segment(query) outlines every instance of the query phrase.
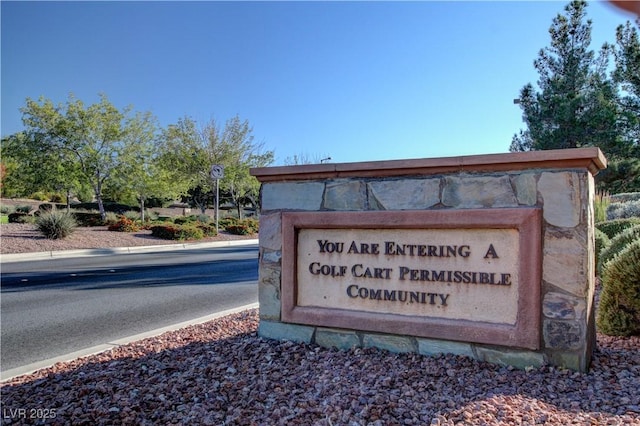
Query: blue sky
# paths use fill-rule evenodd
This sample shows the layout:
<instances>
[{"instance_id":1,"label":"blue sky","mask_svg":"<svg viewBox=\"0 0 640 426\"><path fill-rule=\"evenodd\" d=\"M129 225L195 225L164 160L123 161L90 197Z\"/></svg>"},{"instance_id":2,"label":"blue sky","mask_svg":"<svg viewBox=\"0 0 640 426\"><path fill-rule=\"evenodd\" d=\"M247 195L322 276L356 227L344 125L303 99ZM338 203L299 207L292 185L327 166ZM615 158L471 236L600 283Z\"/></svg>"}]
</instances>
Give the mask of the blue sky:
<instances>
[{"instance_id":1,"label":"blue sky","mask_svg":"<svg viewBox=\"0 0 640 426\"><path fill-rule=\"evenodd\" d=\"M164 127L187 115L202 124L212 118L222 122L236 115L252 123L255 140L276 153L276 165L282 165L287 157L303 155L316 160L330 155L332 162L347 162L451 156L507 152L513 135L523 127L520 108L512 103L525 83L538 81L532 64L540 49L549 45L548 29L554 17L563 11L566 1L314 2L20 2L1 1L1 132L4 137L23 129L20 110L27 98L47 97L56 103L65 103L70 92L87 104L98 102L98 94L103 92L118 109L130 105L137 111L151 111ZM590 2L587 14L593 22L593 49L615 40L615 28L634 17L602 2Z\"/></svg>"}]
</instances>

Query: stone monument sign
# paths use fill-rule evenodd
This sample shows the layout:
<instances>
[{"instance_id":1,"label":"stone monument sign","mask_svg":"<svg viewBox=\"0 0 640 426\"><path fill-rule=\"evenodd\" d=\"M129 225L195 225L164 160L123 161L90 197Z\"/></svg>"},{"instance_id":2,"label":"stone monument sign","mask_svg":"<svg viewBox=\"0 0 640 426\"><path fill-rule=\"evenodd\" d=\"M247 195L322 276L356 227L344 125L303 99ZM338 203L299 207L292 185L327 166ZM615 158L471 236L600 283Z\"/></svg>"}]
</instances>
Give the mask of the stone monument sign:
<instances>
[{"instance_id":1,"label":"stone monument sign","mask_svg":"<svg viewBox=\"0 0 640 426\"><path fill-rule=\"evenodd\" d=\"M482 360L521 367L549 363L583 371L588 368L594 339L593 176L607 164L598 148L445 158L262 168L251 171L262 182L260 228L260 336L344 348L373 346L397 352L464 354Z\"/></svg>"}]
</instances>

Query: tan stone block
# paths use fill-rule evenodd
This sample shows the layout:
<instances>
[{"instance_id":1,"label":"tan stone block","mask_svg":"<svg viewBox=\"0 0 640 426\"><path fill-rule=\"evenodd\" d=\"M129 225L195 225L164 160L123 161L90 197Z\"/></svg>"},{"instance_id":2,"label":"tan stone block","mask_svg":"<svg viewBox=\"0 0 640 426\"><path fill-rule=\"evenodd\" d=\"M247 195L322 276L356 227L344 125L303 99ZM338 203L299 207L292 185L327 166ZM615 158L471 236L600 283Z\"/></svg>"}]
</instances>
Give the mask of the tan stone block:
<instances>
[{"instance_id":1,"label":"tan stone block","mask_svg":"<svg viewBox=\"0 0 640 426\"><path fill-rule=\"evenodd\" d=\"M360 338L356 332L352 330L337 329L321 328L317 328L315 336L315 343L321 346L329 348L335 347L342 350L346 350L361 346Z\"/></svg>"},{"instance_id":2,"label":"tan stone block","mask_svg":"<svg viewBox=\"0 0 640 426\"><path fill-rule=\"evenodd\" d=\"M499 350L482 347L476 347L476 351L480 360L500 365L509 365L517 368L524 369L531 367L537 368L545 364L544 355L538 352L510 350Z\"/></svg>"},{"instance_id":3,"label":"tan stone block","mask_svg":"<svg viewBox=\"0 0 640 426\"><path fill-rule=\"evenodd\" d=\"M472 344L463 342L458 342L442 340L418 338L417 340L418 344L418 352L423 355L450 354L467 356L475 359L475 355Z\"/></svg>"},{"instance_id":4,"label":"tan stone block","mask_svg":"<svg viewBox=\"0 0 640 426\"><path fill-rule=\"evenodd\" d=\"M518 202L513 191L510 180L508 176L492 177L494 176L482 177L459 177L446 177L442 198L442 203L447 206L459 208L518 207Z\"/></svg>"},{"instance_id":5,"label":"tan stone block","mask_svg":"<svg viewBox=\"0 0 640 426\"><path fill-rule=\"evenodd\" d=\"M579 298L561 293L555 292L550 292L545 294L543 302L543 313L547 318L556 319L563 319L567 320L574 319L583 319L586 307L586 303L584 299Z\"/></svg>"},{"instance_id":6,"label":"tan stone block","mask_svg":"<svg viewBox=\"0 0 640 426\"><path fill-rule=\"evenodd\" d=\"M314 211L320 209L325 185L320 182L305 182L301 183L289 182L280 182L276 183L266 183L262 185L262 203L261 205L262 211L266 211L282 209L309 210Z\"/></svg>"},{"instance_id":7,"label":"tan stone block","mask_svg":"<svg viewBox=\"0 0 640 426\"><path fill-rule=\"evenodd\" d=\"M368 186L370 193L380 205L382 209L391 210L425 209L440 203L440 178L437 179L414 179L383 181L370 182Z\"/></svg>"},{"instance_id":8,"label":"tan stone block","mask_svg":"<svg viewBox=\"0 0 640 426\"><path fill-rule=\"evenodd\" d=\"M281 250L282 244L281 215L280 211L272 214L262 214L260 217L259 244L261 248L263 248L276 251Z\"/></svg>"},{"instance_id":9,"label":"tan stone block","mask_svg":"<svg viewBox=\"0 0 640 426\"><path fill-rule=\"evenodd\" d=\"M417 344L415 339L407 336L370 334L365 334L363 338L363 347L373 347L389 351L395 353L406 353L417 352Z\"/></svg>"},{"instance_id":10,"label":"tan stone block","mask_svg":"<svg viewBox=\"0 0 640 426\"><path fill-rule=\"evenodd\" d=\"M542 174L538 183L538 189L544 201L544 207L543 218L550 224L555 226L571 228L577 226L580 221L581 202L580 185L580 178L576 173L568 172L560 172L556 173L546 172Z\"/></svg>"},{"instance_id":11,"label":"tan stone block","mask_svg":"<svg viewBox=\"0 0 640 426\"><path fill-rule=\"evenodd\" d=\"M582 297L585 296L587 283L584 268L584 261L586 258L586 252L584 247L576 238L560 237L546 232L544 241L543 272L543 280L553 285L574 295Z\"/></svg>"},{"instance_id":12,"label":"tan stone block","mask_svg":"<svg viewBox=\"0 0 640 426\"><path fill-rule=\"evenodd\" d=\"M536 180L534 174L521 174L523 175L518 175L513 178L514 184L515 186L517 199L519 204L524 205L532 206L536 204L537 200Z\"/></svg>"},{"instance_id":13,"label":"tan stone block","mask_svg":"<svg viewBox=\"0 0 640 426\"><path fill-rule=\"evenodd\" d=\"M366 187L364 183L356 180L352 181L344 181L334 182L326 185L326 191L324 196L323 207L330 210L365 210L366 194Z\"/></svg>"},{"instance_id":14,"label":"tan stone block","mask_svg":"<svg viewBox=\"0 0 640 426\"><path fill-rule=\"evenodd\" d=\"M261 265L259 271L259 277L258 294L260 309L259 307L261 319L272 319L279 320L280 318L281 307L280 284L280 278L281 274L279 269L269 268Z\"/></svg>"}]
</instances>

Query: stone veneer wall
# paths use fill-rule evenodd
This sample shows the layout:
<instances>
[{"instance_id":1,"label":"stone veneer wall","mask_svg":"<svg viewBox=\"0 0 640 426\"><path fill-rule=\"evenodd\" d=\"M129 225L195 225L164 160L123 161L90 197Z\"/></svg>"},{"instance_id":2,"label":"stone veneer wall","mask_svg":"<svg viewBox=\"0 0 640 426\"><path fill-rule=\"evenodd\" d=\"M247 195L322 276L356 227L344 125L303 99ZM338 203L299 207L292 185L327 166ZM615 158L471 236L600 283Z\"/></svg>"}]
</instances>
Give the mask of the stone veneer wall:
<instances>
[{"instance_id":1,"label":"stone veneer wall","mask_svg":"<svg viewBox=\"0 0 640 426\"><path fill-rule=\"evenodd\" d=\"M296 341L346 349L354 347L376 347L396 352L416 352L422 354L451 353L469 356L479 360L519 367L538 366L546 363L581 371L588 369L595 339L594 302L595 280L594 255L594 175L606 166L606 160L597 148L411 160L280 167L252 169L252 173L262 182L260 226L259 291L260 315L259 335L268 338ZM285 323L281 321L281 266L282 238L281 215L282 211L367 211L378 210L397 211L443 209L507 208L538 207L543 211L542 239L541 328L541 350L534 351L480 344L395 335Z\"/></svg>"}]
</instances>

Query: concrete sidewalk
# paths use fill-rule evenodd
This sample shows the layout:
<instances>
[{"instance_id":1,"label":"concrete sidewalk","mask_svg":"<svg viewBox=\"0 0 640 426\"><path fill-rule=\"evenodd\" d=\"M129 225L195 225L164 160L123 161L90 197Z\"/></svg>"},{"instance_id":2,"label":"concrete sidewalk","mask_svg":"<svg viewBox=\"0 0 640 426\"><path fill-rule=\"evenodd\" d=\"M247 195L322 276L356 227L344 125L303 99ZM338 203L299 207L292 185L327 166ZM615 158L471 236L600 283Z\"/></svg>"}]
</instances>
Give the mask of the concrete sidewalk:
<instances>
[{"instance_id":1,"label":"concrete sidewalk","mask_svg":"<svg viewBox=\"0 0 640 426\"><path fill-rule=\"evenodd\" d=\"M6 263L64 258L81 257L116 255L142 253L150 253L164 251L168 251L209 248L238 246L258 244L258 239L243 239L239 240L233 240L198 243L166 244L164 245L142 246L105 248L56 251L50 251L30 253L0 254L0 263Z\"/></svg>"}]
</instances>

